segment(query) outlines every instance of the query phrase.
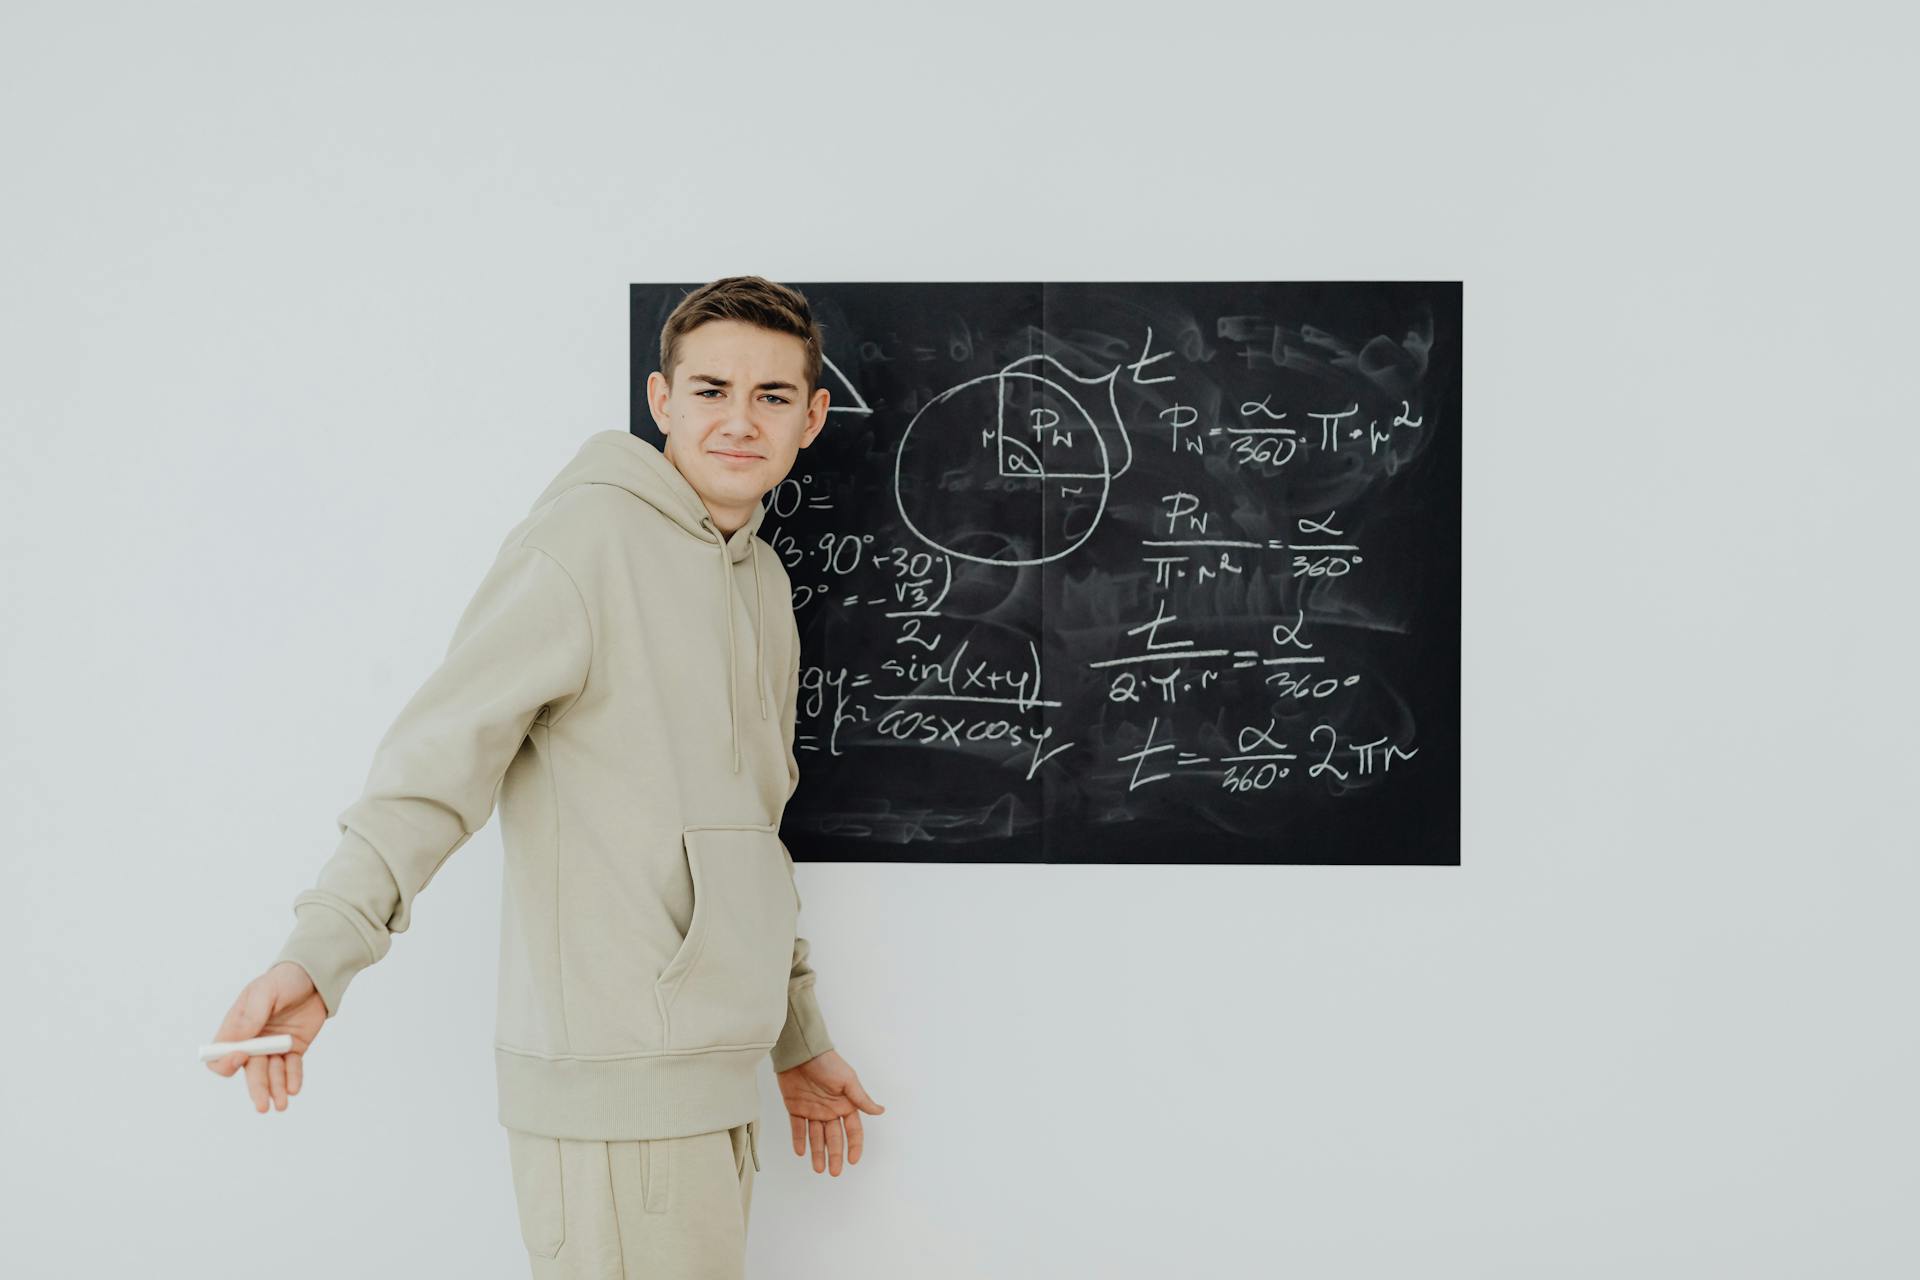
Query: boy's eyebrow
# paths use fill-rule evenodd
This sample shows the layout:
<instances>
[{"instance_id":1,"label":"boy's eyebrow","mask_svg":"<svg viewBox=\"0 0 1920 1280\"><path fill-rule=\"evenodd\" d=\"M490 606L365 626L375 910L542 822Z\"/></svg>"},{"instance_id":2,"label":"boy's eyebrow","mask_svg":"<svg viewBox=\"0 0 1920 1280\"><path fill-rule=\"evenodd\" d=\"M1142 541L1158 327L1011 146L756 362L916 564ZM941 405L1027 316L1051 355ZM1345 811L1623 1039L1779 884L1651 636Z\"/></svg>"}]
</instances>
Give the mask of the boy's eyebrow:
<instances>
[{"instance_id":1,"label":"boy's eyebrow","mask_svg":"<svg viewBox=\"0 0 1920 1280\"><path fill-rule=\"evenodd\" d=\"M797 385L784 381L768 381L757 384L753 390L776 390L797 391ZM731 381L712 375L698 373L690 375L690 380L707 382L721 388L731 387Z\"/></svg>"}]
</instances>

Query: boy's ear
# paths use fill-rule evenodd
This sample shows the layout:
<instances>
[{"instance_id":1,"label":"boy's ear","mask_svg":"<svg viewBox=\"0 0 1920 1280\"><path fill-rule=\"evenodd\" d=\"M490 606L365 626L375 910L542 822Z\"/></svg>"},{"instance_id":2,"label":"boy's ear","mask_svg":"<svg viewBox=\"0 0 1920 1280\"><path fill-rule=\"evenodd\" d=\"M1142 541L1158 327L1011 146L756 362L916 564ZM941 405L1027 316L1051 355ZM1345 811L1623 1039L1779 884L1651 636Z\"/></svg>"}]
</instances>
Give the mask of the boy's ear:
<instances>
[{"instance_id":1,"label":"boy's ear","mask_svg":"<svg viewBox=\"0 0 1920 1280\"><path fill-rule=\"evenodd\" d=\"M646 386L646 392L649 412L656 427L663 436L669 434L669 422L663 408L664 403L671 393L671 389L662 373L657 370L649 374Z\"/></svg>"},{"instance_id":2,"label":"boy's ear","mask_svg":"<svg viewBox=\"0 0 1920 1280\"><path fill-rule=\"evenodd\" d=\"M824 427L827 420L830 395L826 388L817 388L811 398L809 408L809 417L816 419L803 435L799 445L803 448L808 447Z\"/></svg>"}]
</instances>

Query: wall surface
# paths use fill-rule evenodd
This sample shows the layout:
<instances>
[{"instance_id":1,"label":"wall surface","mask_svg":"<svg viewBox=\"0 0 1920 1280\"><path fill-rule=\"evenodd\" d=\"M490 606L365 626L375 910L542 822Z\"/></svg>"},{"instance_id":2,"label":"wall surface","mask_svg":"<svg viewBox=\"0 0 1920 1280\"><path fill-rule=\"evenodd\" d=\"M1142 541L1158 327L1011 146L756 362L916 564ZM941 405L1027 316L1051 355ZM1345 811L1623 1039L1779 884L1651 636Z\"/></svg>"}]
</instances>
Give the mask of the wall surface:
<instances>
[{"instance_id":1,"label":"wall surface","mask_svg":"<svg viewBox=\"0 0 1920 1280\"><path fill-rule=\"evenodd\" d=\"M1913 30L1893 6L1828 5L1799 20L1756 6L1370 6L780 7L10 4L0 26L5 253L0 259L0 767L9 1065L0 1111L9 1275L184 1275L199 1264L276 1263L278 1275L525 1276L490 1059L501 850L492 826L459 851L310 1055L304 1092L267 1115L190 1055L282 941L388 720L431 666L502 533L588 432L627 424L627 282L756 273L797 280L1458 279L1466 282L1463 868L802 866L803 918L839 1047L882 1103L863 1160L835 1180L791 1156L769 1071L749 1258L757 1276L1455 1278L1916 1275L1915 835L1900 796L1916 772L1911 407Z\"/></svg>"}]
</instances>

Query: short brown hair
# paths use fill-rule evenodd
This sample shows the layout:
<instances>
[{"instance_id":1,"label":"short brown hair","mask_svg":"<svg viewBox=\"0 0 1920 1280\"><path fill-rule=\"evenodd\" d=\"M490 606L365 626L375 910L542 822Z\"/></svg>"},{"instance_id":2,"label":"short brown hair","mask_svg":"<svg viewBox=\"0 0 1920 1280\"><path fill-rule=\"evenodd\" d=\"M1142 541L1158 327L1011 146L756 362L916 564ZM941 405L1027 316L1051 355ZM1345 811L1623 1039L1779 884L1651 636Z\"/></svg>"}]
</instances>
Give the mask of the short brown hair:
<instances>
[{"instance_id":1,"label":"short brown hair","mask_svg":"<svg viewBox=\"0 0 1920 1280\"><path fill-rule=\"evenodd\" d=\"M708 321L736 320L801 338L805 346L803 368L806 385L804 400L820 385L822 365L822 338L805 296L797 290L755 275L723 277L707 284L686 295L667 318L660 335L660 372L671 385L680 337Z\"/></svg>"}]
</instances>

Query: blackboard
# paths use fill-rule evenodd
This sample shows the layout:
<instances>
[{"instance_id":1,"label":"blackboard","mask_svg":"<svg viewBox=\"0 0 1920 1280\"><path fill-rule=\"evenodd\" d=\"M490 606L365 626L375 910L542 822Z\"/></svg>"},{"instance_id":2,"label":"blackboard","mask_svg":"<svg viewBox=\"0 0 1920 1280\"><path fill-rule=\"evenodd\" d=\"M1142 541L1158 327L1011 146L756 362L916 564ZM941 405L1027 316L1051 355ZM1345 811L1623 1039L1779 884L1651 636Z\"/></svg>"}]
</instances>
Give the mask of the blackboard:
<instances>
[{"instance_id":1,"label":"blackboard","mask_svg":"<svg viewBox=\"0 0 1920 1280\"><path fill-rule=\"evenodd\" d=\"M823 333L828 425L775 491L760 532L788 566L804 654L796 746L802 777L781 829L796 860L978 862L1460 864L1461 285L1457 282L790 283L807 295ZM632 430L660 446L644 395L665 317L695 283L631 286Z\"/></svg>"}]
</instances>

